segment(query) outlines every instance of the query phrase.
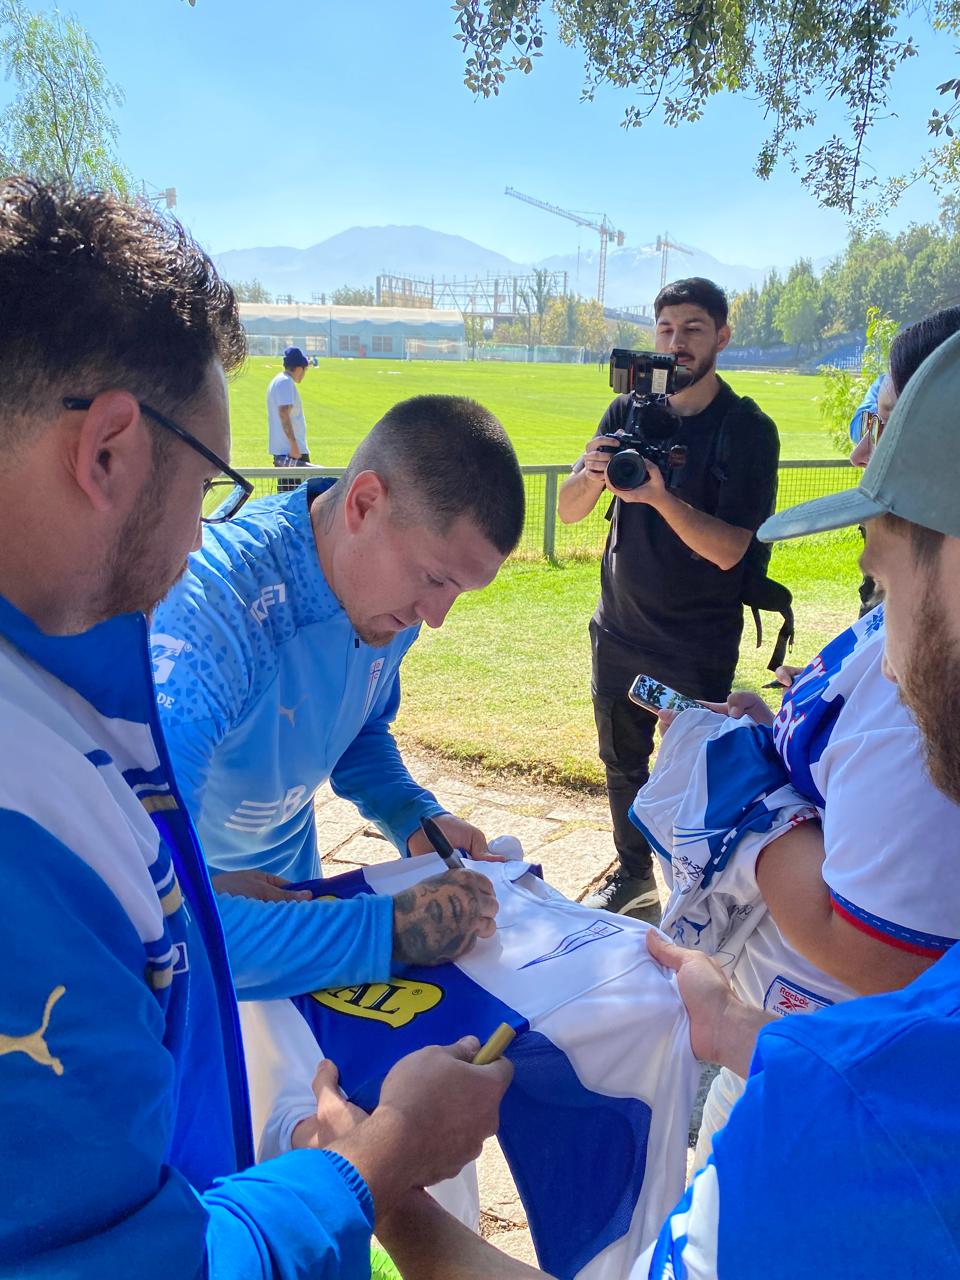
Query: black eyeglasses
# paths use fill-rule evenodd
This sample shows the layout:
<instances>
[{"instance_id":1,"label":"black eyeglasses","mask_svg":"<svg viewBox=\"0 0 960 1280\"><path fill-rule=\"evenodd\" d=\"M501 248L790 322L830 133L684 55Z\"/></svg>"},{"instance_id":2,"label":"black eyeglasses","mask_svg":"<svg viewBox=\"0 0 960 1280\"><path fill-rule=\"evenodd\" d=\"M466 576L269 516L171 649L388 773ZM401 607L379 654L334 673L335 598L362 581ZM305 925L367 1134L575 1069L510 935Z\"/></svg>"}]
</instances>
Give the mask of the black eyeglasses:
<instances>
[{"instance_id":1,"label":"black eyeglasses","mask_svg":"<svg viewBox=\"0 0 960 1280\"><path fill-rule=\"evenodd\" d=\"M204 481L201 519L205 524L225 523L235 516L254 491L253 483L234 470L215 453L184 428L144 402L138 402L141 413L159 425L172 432L218 469L219 474L215 477ZM91 398L65 397L62 402L68 411L87 411L93 403Z\"/></svg>"}]
</instances>

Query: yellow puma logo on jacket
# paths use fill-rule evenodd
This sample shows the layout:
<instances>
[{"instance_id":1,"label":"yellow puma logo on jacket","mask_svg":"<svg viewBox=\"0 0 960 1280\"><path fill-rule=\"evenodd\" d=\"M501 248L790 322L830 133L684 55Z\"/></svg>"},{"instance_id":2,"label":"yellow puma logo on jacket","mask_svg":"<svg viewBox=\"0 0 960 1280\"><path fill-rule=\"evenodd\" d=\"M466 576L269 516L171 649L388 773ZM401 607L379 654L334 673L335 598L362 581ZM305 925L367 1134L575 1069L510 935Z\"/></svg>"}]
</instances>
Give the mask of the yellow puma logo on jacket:
<instances>
[{"instance_id":1,"label":"yellow puma logo on jacket","mask_svg":"<svg viewBox=\"0 0 960 1280\"><path fill-rule=\"evenodd\" d=\"M21 1051L40 1065L50 1067L57 1076L63 1075L64 1069L61 1060L51 1054L45 1039L53 1007L65 993L66 989L63 985L58 985L52 991L46 1001L40 1027L34 1032L19 1036L0 1033L0 1056Z\"/></svg>"}]
</instances>

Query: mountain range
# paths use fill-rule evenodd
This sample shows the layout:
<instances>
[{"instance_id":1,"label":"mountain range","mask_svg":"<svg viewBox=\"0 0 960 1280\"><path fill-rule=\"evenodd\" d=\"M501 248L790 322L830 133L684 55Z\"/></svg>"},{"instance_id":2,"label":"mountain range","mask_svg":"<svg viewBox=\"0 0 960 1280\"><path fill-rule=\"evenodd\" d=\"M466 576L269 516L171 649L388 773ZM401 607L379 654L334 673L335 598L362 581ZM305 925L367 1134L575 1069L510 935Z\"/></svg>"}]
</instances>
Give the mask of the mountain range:
<instances>
[{"instance_id":1,"label":"mountain range","mask_svg":"<svg viewBox=\"0 0 960 1280\"><path fill-rule=\"evenodd\" d=\"M385 273L423 278L477 278L528 273L534 267L567 272L569 289L586 297L595 296L599 253L590 232L591 247L578 254L555 255L533 263L520 263L464 238L419 226L353 227L305 249L281 246L229 250L214 256L218 267L231 282L257 279L274 295L289 295L306 304L342 285L374 287L377 274ZM609 250L607 258L605 301L609 307L649 307L660 285L661 257L654 245ZM731 293L762 282L772 267L724 263L703 249L685 245L687 252L669 251L668 278L700 274L714 280Z\"/></svg>"}]
</instances>

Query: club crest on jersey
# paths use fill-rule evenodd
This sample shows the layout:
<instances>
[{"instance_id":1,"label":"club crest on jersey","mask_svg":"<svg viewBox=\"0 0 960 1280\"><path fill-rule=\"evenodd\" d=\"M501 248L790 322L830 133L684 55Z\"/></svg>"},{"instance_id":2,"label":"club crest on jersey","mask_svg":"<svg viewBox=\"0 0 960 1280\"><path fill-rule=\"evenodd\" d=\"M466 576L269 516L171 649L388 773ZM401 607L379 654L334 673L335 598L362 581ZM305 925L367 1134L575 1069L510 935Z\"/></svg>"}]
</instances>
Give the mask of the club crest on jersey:
<instances>
[{"instance_id":1,"label":"club crest on jersey","mask_svg":"<svg viewBox=\"0 0 960 1280\"><path fill-rule=\"evenodd\" d=\"M443 989L435 984L392 977L388 983L365 983L310 993L315 1001L336 1012L377 1021L396 1028L408 1025L415 1017L436 1007L444 997Z\"/></svg>"},{"instance_id":2,"label":"club crest on jersey","mask_svg":"<svg viewBox=\"0 0 960 1280\"><path fill-rule=\"evenodd\" d=\"M778 975L767 990L763 1006L767 1010L780 1016L815 1012L821 1009L831 1006L833 1002L825 997L812 992Z\"/></svg>"},{"instance_id":3,"label":"club crest on jersey","mask_svg":"<svg viewBox=\"0 0 960 1280\"><path fill-rule=\"evenodd\" d=\"M154 681L156 685L164 684L170 676L177 659L181 654L192 650L192 645L185 641L164 633L154 633L151 637L151 657L153 665Z\"/></svg>"},{"instance_id":4,"label":"club crest on jersey","mask_svg":"<svg viewBox=\"0 0 960 1280\"><path fill-rule=\"evenodd\" d=\"M623 931L622 926L606 921L596 921L588 926L563 938L551 951L520 966L521 970L565 956L587 945L610 937Z\"/></svg>"}]
</instances>

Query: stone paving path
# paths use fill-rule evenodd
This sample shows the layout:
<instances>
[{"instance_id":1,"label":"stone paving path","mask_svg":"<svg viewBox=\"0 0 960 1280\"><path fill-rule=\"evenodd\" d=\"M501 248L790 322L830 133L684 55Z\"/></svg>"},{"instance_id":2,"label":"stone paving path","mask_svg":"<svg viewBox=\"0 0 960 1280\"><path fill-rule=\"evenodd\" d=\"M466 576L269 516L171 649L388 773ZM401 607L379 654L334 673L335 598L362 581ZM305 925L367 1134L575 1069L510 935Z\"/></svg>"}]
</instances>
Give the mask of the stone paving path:
<instances>
[{"instance_id":1,"label":"stone paving path","mask_svg":"<svg viewBox=\"0 0 960 1280\"><path fill-rule=\"evenodd\" d=\"M511 833L521 840L527 858L543 865L544 878L567 896L579 901L597 885L616 861L606 799L565 792L519 779L508 779L458 767L451 762L404 746L404 758L414 778L433 792L444 807L481 828L489 838ZM356 867L392 860L397 855L393 846L361 818L353 804L335 797L327 786L317 795L317 825L325 875L339 874ZM495 1139L487 1143L479 1164L482 1234L511 1256L537 1264L519 1197Z\"/></svg>"}]
</instances>

